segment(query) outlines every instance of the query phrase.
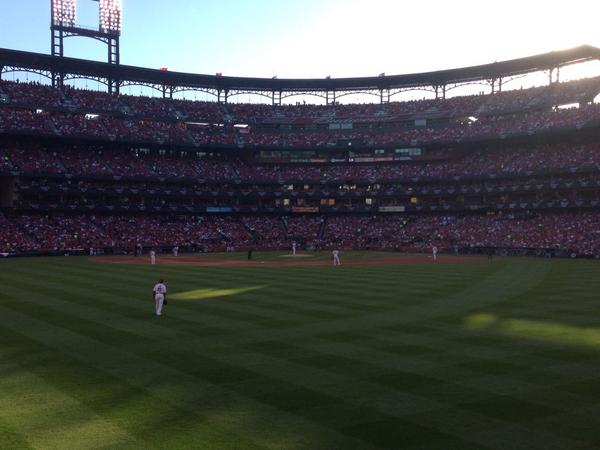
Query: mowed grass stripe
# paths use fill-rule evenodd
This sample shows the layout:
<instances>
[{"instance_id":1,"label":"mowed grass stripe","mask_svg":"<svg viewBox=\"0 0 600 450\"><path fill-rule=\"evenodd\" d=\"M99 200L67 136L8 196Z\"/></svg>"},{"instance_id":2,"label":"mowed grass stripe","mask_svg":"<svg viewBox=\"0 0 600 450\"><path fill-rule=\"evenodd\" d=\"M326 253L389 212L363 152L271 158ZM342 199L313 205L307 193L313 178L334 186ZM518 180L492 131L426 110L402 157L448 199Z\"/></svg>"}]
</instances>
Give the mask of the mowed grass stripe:
<instances>
[{"instance_id":1,"label":"mowed grass stripe","mask_svg":"<svg viewBox=\"0 0 600 450\"><path fill-rule=\"evenodd\" d=\"M348 304L348 299L344 299L344 302L340 302L339 304L341 305ZM291 286L289 290L293 291L297 291L297 289L294 289L294 286ZM289 299L285 298L287 299L285 300L289 302ZM304 302L306 299L305 297ZM371 299L370 299L371 301L373 300ZM332 296L335 297L337 296ZM314 310L313 313L314 315Z\"/></svg>"},{"instance_id":2,"label":"mowed grass stripe","mask_svg":"<svg viewBox=\"0 0 600 450\"><path fill-rule=\"evenodd\" d=\"M172 336L160 326L160 322L150 325L137 321L130 320L126 318L120 319L112 314L107 314L89 307L81 307L46 296L38 301L32 302L37 305L37 309L31 315L48 320L48 314L44 311L51 307L56 313L55 317L51 322L56 325L67 327L72 331L85 333L103 342L111 344L118 342L123 342L129 347L133 347L138 352L144 352L144 347L149 344L145 339L137 344L133 337L137 335L146 339L167 339L185 341L188 347L194 347L203 348L202 343L197 343L193 336L189 336L182 333ZM27 310L26 303L30 303L30 300L21 300L18 309ZM290 347L286 347L285 357L289 356ZM389 360L393 355L387 354L384 359ZM77 323L72 323L72 319L80 319ZM105 327L111 327L114 331L110 332ZM17 306L13 301L12 306ZM117 334L117 340L113 335Z\"/></svg>"},{"instance_id":3,"label":"mowed grass stripe","mask_svg":"<svg viewBox=\"0 0 600 450\"><path fill-rule=\"evenodd\" d=\"M408 305L396 314L385 312L374 313L332 321L319 321L298 327L293 327L281 330L264 330L250 331L239 336L233 336L227 342L231 344L265 340L302 338L316 333L351 332L364 329L366 323L372 321L380 327L392 326L405 327L407 323L431 319L451 313L456 314L464 314L468 311L485 307L501 302L540 282L547 268L547 264L541 264L524 271L521 267L506 266L464 290L457 293L450 293L446 296L441 298L437 297L421 305ZM524 272L526 276L518 276Z\"/></svg>"},{"instance_id":4,"label":"mowed grass stripe","mask_svg":"<svg viewBox=\"0 0 600 450\"><path fill-rule=\"evenodd\" d=\"M362 403L363 398L369 398L393 399L398 396L392 391L386 391L381 387L373 389L371 385L371 389L362 395L357 395ZM420 402L414 401L416 400L409 395L403 395L401 402L398 398L398 404L406 404L407 400L410 399L410 412L420 411L423 406L418 406ZM342 383L345 377L333 374L329 374L323 378L329 379L333 378L336 379L336 385L344 386L343 390L338 394L342 400L345 397L347 392L345 387L349 382ZM294 371L301 380L305 379L307 374L309 379L314 378L314 373L312 377L308 374L303 373L306 369L302 369L298 365ZM440 406L434 402L432 407L431 403L425 407L432 409L439 408ZM271 360L271 364L266 365L273 367L274 363ZM389 414L390 410L380 411ZM256 360L256 356L254 356L250 359ZM297 388L301 387L296 381ZM356 384L356 382L354 381L349 384ZM252 391L247 394L252 396ZM286 380L278 380L282 382ZM355 392L355 396L359 393ZM181 367L180 370L184 370Z\"/></svg>"},{"instance_id":5,"label":"mowed grass stripe","mask_svg":"<svg viewBox=\"0 0 600 450\"><path fill-rule=\"evenodd\" d=\"M116 321L115 316L104 314L91 308L71 306L70 314L64 314L68 307L68 303L47 296L36 303L38 307L35 312L29 314L35 316L41 315L42 319L48 319L48 314L44 311L51 307L56 312L55 317L51 322L56 325L67 327L72 331L81 332L85 332L96 339L104 341L105 339L102 333L95 332L96 328L99 332L106 331L102 325L103 323L120 332L119 338L124 342L131 346L133 339L127 339L128 334L130 336L135 333L148 338L154 335L158 339L162 339L166 338L159 325L148 326L142 323L133 321L126 319ZM182 341L187 342L189 346L193 347L195 343L192 336L186 336L182 333L177 336L171 336L171 340L178 338ZM81 322L74 325L70 325L73 318L79 318ZM96 325L100 324L100 326L93 327L88 320L96 321ZM146 341L142 341L141 344L134 345L137 350L140 345L145 345ZM113 339L111 335L109 343L113 343ZM140 332L140 325L143 327ZM387 357L393 356L388 354ZM43 305L47 305L46 309Z\"/></svg>"},{"instance_id":6,"label":"mowed grass stripe","mask_svg":"<svg viewBox=\"0 0 600 450\"><path fill-rule=\"evenodd\" d=\"M69 283L68 287L63 285L65 288L66 289L72 289L73 283ZM240 307L239 305L235 305L235 307L239 309L244 307L244 305L243 305ZM82 281L83 284L87 285L88 284L84 282L86 281ZM313 310L313 315L316 314L316 311ZM204 314L206 311L206 307L204 310ZM272 314L272 311L270 311L268 312ZM59 283L57 284L62 284L60 283ZM218 310L218 307L217 308Z\"/></svg>"},{"instance_id":7,"label":"mowed grass stripe","mask_svg":"<svg viewBox=\"0 0 600 450\"><path fill-rule=\"evenodd\" d=\"M63 449L66 443L73 448L91 448L103 446L120 446L133 443L134 439L115 422L102 418L92 410L63 391L56 389L39 377L15 364L3 362L0 365L0 418L25 439L29 446L33 448Z\"/></svg>"},{"instance_id":8,"label":"mowed grass stripe","mask_svg":"<svg viewBox=\"0 0 600 450\"><path fill-rule=\"evenodd\" d=\"M200 447L211 441L211 436L207 436L198 425L201 421L197 415L148 394L145 389L129 384L122 377L114 376L82 363L62 353L23 336L15 334L8 334L6 330L0 329L3 338L9 342L16 342L20 353L26 355L21 366L28 371L43 379L46 383L76 399L102 417L117 424L137 439L130 448L160 448L169 447L182 448L194 445ZM62 415L60 411L47 410L47 413ZM125 448L130 446L119 445L118 448ZM214 441L215 448L221 447ZM110 435L104 440L113 439ZM27 395L27 388L22 395ZM167 427L169 434L164 432Z\"/></svg>"},{"instance_id":9,"label":"mowed grass stripe","mask_svg":"<svg viewBox=\"0 0 600 450\"><path fill-rule=\"evenodd\" d=\"M198 280L202 283L211 281L210 277L206 277L207 273L205 271L204 273L200 275L200 280ZM231 283L236 281L236 279L229 276L228 277L224 279L220 279L219 281L225 281L226 284L231 284ZM236 269L236 271L244 270L248 271L249 270L253 272L253 273L260 272L264 272L264 270L256 269ZM309 277L314 279L314 274L317 273L323 273L321 269L319 272L314 272L314 270L310 273ZM389 276L389 274L385 273L381 274L379 270L377 273L383 277ZM279 272L279 273L283 272L280 270L274 270L276 271L272 271L272 275L275 275ZM306 280L300 280L300 285L302 285L306 286ZM374 285L375 287L380 284L376 282L370 284ZM124 266L127 267L128 274L130 270L132 270L130 267ZM294 283L295 279L289 280L291 284L292 283ZM196 278L199 276L197 274L193 274L194 278ZM361 286L363 284L359 283L355 285L357 286ZM204 270L206 269L195 269L198 271ZM71 271L74 270L70 268L67 270ZM214 270L214 268L209 268L209 270ZM353 281L356 277L352 277ZM276 278L277 277L273 276L272 278ZM390 268L386 268L387 271ZM134 268L138 266L133 266ZM112 273L111 276L112 278ZM412 276L411 279L413 278ZM286 283L287 285L287 280ZM336 283L331 283L334 284ZM291 285L294 286L293 284Z\"/></svg>"},{"instance_id":10,"label":"mowed grass stripe","mask_svg":"<svg viewBox=\"0 0 600 450\"><path fill-rule=\"evenodd\" d=\"M1 307L0 312L11 320L11 330L29 337L99 370L108 372L144 389L151 395L184 410L183 414L195 413L198 406L200 411L199 426L204 440L218 442L230 433L236 433L240 442L240 448L255 448L256 444L270 448L278 448L289 444L279 440L283 438L277 431L278 427L290 427L304 431L299 435L292 436L298 445L309 447L320 448L322 442L334 439L336 443L353 448L363 448L365 444L335 433L318 425L237 394L231 396L231 391L221 389L216 386L156 361L140 357L128 352L104 345L92 338L74 333L66 329L42 322ZM159 341L158 347L170 354L178 351L177 343L171 344ZM209 411L219 408L226 408L228 412L226 416L216 416ZM178 380L172 385L168 380ZM242 436L247 438L253 441L242 440ZM266 424L273 428L265 429ZM93 348L93 355L88 351Z\"/></svg>"},{"instance_id":11,"label":"mowed grass stripe","mask_svg":"<svg viewBox=\"0 0 600 450\"><path fill-rule=\"evenodd\" d=\"M5 421L4 421L0 415L0 444L1 448L12 449L20 449L27 450L34 448L27 442L26 437L19 433Z\"/></svg>"},{"instance_id":12,"label":"mowed grass stripe","mask_svg":"<svg viewBox=\"0 0 600 450\"><path fill-rule=\"evenodd\" d=\"M219 442L226 438L228 432L232 431L229 424L220 424L216 421L209 421L203 414L199 414L190 401L190 393L197 391L196 383L182 383L180 373L164 368L157 364L140 358L131 353L120 351L114 347L106 346L86 336L83 336L0 307L0 312L11 320L11 326L6 327L14 332L25 336L48 348L68 356L90 368L108 373L130 383L132 388L141 388L146 396L152 396L157 400L179 410L173 417L158 418L155 425L159 427L162 420L174 420L174 417L193 417L195 432L199 439L196 443L205 442ZM240 431L236 429L241 444L250 448L262 448L258 444L252 441ZM168 379L179 379L178 383L172 390L168 384Z\"/></svg>"},{"instance_id":13,"label":"mowed grass stripe","mask_svg":"<svg viewBox=\"0 0 600 450\"><path fill-rule=\"evenodd\" d=\"M368 444L389 448L500 448L512 432L520 448L593 448L595 433L576 433L574 424L552 428L555 416L571 420L577 415L593 412L596 400L583 392L593 392L598 370L598 355L567 345L502 334L493 329L467 329L464 320L472 314L484 313L506 318L539 318L582 325L592 296L574 285L599 274L591 263L583 264L580 275L574 276L579 266L568 261L503 260L471 270L466 266L419 266L419 278L411 278L412 268L392 268L366 273L347 266L336 272L333 268L249 269L212 268L199 276L198 268L160 272L144 265L131 272L127 266L105 272L94 263L65 259L58 269L44 263L24 264L20 276L3 269L0 281L15 290L0 300L0 305L50 324L66 331L47 348L39 335L35 343L46 356L28 361L15 350L1 355L18 359L19 370L27 370L107 420L116 421L137 443L142 442L144 425L156 426L156 419L141 413L134 425L122 425L128 412L143 408L144 400L110 410L108 405L117 400L86 385L76 388L78 373L102 388L116 385L101 380L125 378L114 370L122 354L141 358L142 371L156 364L187 387L197 390L187 404L178 393L171 404L137 380L137 367L122 383L123 398L128 390L139 392L133 397L164 404L168 424L175 424L179 415L186 418L184 428L200 434L177 429L171 437L157 427L156 437L161 444L215 442L214 448L231 448L239 434L255 445L276 448L359 448ZM159 272L181 290L264 284L266 288L221 299L171 303L166 320L157 325L148 291ZM102 349L112 348L119 356L100 352L96 362L75 357L73 347L66 354L61 347L63 337L73 339L73 332ZM207 409L224 420L231 413L235 420L222 429L228 432L206 434L197 422L206 426L206 418L191 406L205 399ZM276 419L270 438L254 439L273 415ZM407 414L400 407L414 404L424 413ZM21 343L29 340L11 325L10 332ZM570 309L560 309L560 292L569 299ZM36 282L43 286L48 279L49 290L25 287ZM0 314L0 327L15 316ZM374 308L361 311L370 295ZM241 421L243 415L252 415L257 422ZM378 287L369 292L368 277ZM348 399L356 390L365 397ZM107 292L101 283L118 287ZM296 438L307 429L311 437ZM336 283L349 290L341 295ZM237 322L226 316L239 313ZM211 326L209 335L198 330ZM545 297L553 307L545 310ZM74 286L73 292L59 285ZM19 293L27 300L19 304ZM286 288L294 294L285 298Z\"/></svg>"},{"instance_id":14,"label":"mowed grass stripe","mask_svg":"<svg viewBox=\"0 0 600 450\"><path fill-rule=\"evenodd\" d=\"M209 312L215 308L222 311L224 309L236 308L240 309L247 308L252 308L252 305L242 304L244 305L235 304L231 304L228 302L223 302L223 304L216 302L216 307L214 303L208 307L204 307L209 309ZM407 320L411 320L415 316L414 312L404 310L402 317L398 317L397 319L399 322L403 322ZM456 308L456 299L451 302L444 302L449 304L444 304L443 307L436 311L445 310L451 308ZM425 312L429 315L431 312L431 308L428 308L427 305L418 305L414 307ZM488 293L492 298L495 293L495 287L491 293L486 292L486 288L483 288L478 291L480 292L484 292L487 297ZM357 316L357 320L362 323L365 318L361 315ZM381 314L378 316L374 317L374 319L378 319L381 315L389 316L387 313L385 314ZM323 323L328 327L330 326L330 323L327 321ZM466 298L467 301L471 302L474 300L471 298ZM499 281L497 280L493 280L492 284ZM257 333L262 333L264 332L259 330ZM535 280L535 277L532 277L532 280ZM277 312L273 312L272 314L277 314ZM311 328L315 326L311 324ZM226 314L225 312L220 314ZM271 339L271 336L268 338Z\"/></svg>"},{"instance_id":15,"label":"mowed grass stripe","mask_svg":"<svg viewBox=\"0 0 600 450\"><path fill-rule=\"evenodd\" d=\"M154 336L161 340L168 339L186 342L189 347L204 348L201 344L196 342L193 336L188 336L183 333L173 336L167 334L161 328L158 322L154 325L130 321L116 321L114 315L103 314L90 308L73 305L69 314L64 314L67 309L64 302L47 297L43 301L38 303L38 308L33 316L41 315L42 319L48 319L48 314L44 312L44 304L49 308L53 308L56 313L52 323L69 329L76 332L83 332L96 339L106 343L105 334L110 336L108 344L112 344L115 340L112 334L117 334L120 340L129 347L133 346L138 353L143 353L146 342L143 341L139 344L135 344L136 340L128 337L135 333L148 339ZM286 346L282 355L285 360L291 355L295 357L292 347ZM392 354L386 354L379 352L380 361L394 361ZM368 353L375 354L371 348L359 355L360 358L367 356L366 361L376 361L378 357L369 359ZM107 324L116 331L109 333L102 324ZM268 342L264 349L276 348L273 342ZM77 318L84 319L73 325L71 321ZM92 326L88 320L96 321L96 326ZM407 361L402 361L405 366ZM323 344L323 349L327 346ZM274 354L269 352L270 356ZM393 367L397 367L396 363ZM390 367L386 365L382 367Z\"/></svg>"},{"instance_id":16,"label":"mowed grass stripe","mask_svg":"<svg viewBox=\"0 0 600 450\"><path fill-rule=\"evenodd\" d=\"M71 302L90 304L107 310L137 317L145 317L154 313L154 305L150 291L144 292L140 289L133 288L124 290L111 288L100 283L100 287L93 286L83 278L75 278L66 283L66 279L52 277L48 280L33 288L29 288L32 293L52 292L59 296L64 296L65 300ZM240 314L236 314L238 321L229 316L229 320L222 315L214 316L210 312L199 315L189 314L194 310L185 307L185 302L180 302L176 311L173 311L172 317L176 320L190 321L200 325L210 326L217 321L225 326L225 330L229 329L233 330L246 326L255 326L253 321L239 320ZM18 292L18 286L14 289ZM251 318L256 319L256 315ZM34 279L32 275L31 282Z\"/></svg>"},{"instance_id":17,"label":"mowed grass stripe","mask_svg":"<svg viewBox=\"0 0 600 450\"><path fill-rule=\"evenodd\" d=\"M177 302L177 308L168 308L170 313L170 322L163 321L165 326L179 329L182 325L178 323L173 324L173 320L182 320L186 322L193 322L196 330L204 335L206 334L206 328L197 328L198 325L209 326L215 333L237 331L247 328L260 328L260 323L265 320L272 320L273 316L280 319L297 319L297 316L274 311L260 315L254 313L254 309L248 312L236 311L235 305L219 308L209 304L203 306L200 314L197 308L180 308L181 305L188 302ZM99 308L106 309L111 312L118 313L120 309L129 316L140 318L147 317L153 314L154 304L149 294L146 300L142 300L139 295L134 297L115 295L107 292L102 298L98 296L99 290L89 286L84 281L75 283L71 282L67 288L62 281L52 281L29 290L33 293L39 295L45 293L51 293L57 297L64 296L67 302L89 305ZM15 288L11 291L16 294L19 290ZM11 292L10 287L6 292ZM68 307L67 303L63 306Z\"/></svg>"}]
</instances>

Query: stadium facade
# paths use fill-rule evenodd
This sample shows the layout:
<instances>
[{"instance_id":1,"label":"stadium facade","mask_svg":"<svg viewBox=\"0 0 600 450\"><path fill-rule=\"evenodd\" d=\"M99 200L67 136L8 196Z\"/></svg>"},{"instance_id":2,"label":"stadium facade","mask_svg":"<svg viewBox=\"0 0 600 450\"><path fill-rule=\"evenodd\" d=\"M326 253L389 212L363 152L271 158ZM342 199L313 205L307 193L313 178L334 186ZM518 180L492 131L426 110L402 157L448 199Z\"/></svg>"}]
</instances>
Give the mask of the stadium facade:
<instances>
[{"instance_id":1,"label":"stadium facade","mask_svg":"<svg viewBox=\"0 0 600 450\"><path fill-rule=\"evenodd\" d=\"M91 248L107 253L131 252L136 246L213 251L229 248L285 248L295 241L308 248L347 248L422 251L434 245L446 251L527 253L592 257L600 255L600 139L600 106L593 101L600 91L600 77L560 82L560 69L571 64L600 59L600 49L584 45L573 49L474 67L407 75L338 79L262 79L189 74L0 49L0 223L0 252L7 254L86 252ZM534 72L548 73L547 86L507 91L503 86L515 77ZM467 83L488 83L489 94L447 97L450 88ZM435 99L395 102L395 95L410 89L430 89ZM9 73L27 71L47 77L48 84L8 81ZM68 81L85 77L106 84L108 92L76 89ZM122 87L140 85L158 90L159 97L122 96ZM176 94L190 89L214 95L214 103L175 99ZM325 105L282 104L292 96L309 94L321 97ZM345 94L373 94L376 104L339 104ZM234 96L249 93L267 96L269 104L231 103ZM576 103L578 108L558 108Z\"/></svg>"}]
</instances>

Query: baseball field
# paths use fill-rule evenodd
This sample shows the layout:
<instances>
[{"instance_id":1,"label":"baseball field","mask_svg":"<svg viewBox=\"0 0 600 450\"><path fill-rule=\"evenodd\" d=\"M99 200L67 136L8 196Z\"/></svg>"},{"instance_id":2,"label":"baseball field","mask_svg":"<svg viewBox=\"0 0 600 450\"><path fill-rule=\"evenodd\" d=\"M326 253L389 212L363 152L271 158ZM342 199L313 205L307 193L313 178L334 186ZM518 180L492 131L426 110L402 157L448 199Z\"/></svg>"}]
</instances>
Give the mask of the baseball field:
<instances>
[{"instance_id":1,"label":"baseball field","mask_svg":"<svg viewBox=\"0 0 600 450\"><path fill-rule=\"evenodd\" d=\"M0 449L36 448L43 449L377 449L483 450L600 449L600 262L522 258L487 259L442 257L436 264L428 257L370 253L343 253L341 267L331 267L328 255L307 254L293 258L279 253L257 253L250 263L245 254L162 257L154 267L141 258L67 257L0 260ZM166 278L168 304L162 317L155 316L151 289L160 276Z\"/></svg>"}]
</instances>

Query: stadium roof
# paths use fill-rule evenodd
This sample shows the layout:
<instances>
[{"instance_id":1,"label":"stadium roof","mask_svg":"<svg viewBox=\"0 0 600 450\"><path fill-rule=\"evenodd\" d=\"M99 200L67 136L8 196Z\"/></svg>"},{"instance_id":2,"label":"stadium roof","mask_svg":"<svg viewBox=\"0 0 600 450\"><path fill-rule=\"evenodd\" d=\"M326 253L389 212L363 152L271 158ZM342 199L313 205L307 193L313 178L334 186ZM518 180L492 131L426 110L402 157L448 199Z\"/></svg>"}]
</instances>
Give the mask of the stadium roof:
<instances>
[{"instance_id":1,"label":"stadium roof","mask_svg":"<svg viewBox=\"0 0 600 450\"><path fill-rule=\"evenodd\" d=\"M423 86L438 86L482 80L489 80L546 70L576 63L600 59L600 48L587 45L583 45L571 49L540 54L532 56L475 66L429 72L386 76L343 78L307 79L281 79L220 76L185 73L123 65L111 65L106 63L66 57L54 57L49 55L8 49L0 49L0 68L10 67L41 72L60 73L80 77L100 78L161 86L212 89L223 91L233 91L238 90L275 92L373 90L405 88Z\"/></svg>"}]
</instances>

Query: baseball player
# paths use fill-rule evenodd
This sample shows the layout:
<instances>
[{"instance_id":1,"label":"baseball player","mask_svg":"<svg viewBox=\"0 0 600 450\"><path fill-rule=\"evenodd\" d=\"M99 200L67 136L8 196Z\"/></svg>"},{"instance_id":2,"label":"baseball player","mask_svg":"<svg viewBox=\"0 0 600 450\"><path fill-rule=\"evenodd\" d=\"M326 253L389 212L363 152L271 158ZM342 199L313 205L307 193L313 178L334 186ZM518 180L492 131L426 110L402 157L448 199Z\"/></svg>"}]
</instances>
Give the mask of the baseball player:
<instances>
[{"instance_id":1,"label":"baseball player","mask_svg":"<svg viewBox=\"0 0 600 450\"><path fill-rule=\"evenodd\" d=\"M153 249L149 251L150 261L151 265L155 265L156 263L156 253Z\"/></svg>"},{"instance_id":2,"label":"baseball player","mask_svg":"<svg viewBox=\"0 0 600 450\"><path fill-rule=\"evenodd\" d=\"M158 316L162 315L162 310L166 295L167 289L164 283L164 279L160 278L158 282L153 289L153 297L155 301L155 307L156 315Z\"/></svg>"},{"instance_id":3,"label":"baseball player","mask_svg":"<svg viewBox=\"0 0 600 450\"><path fill-rule=\"evenodd\" d=\"M338 249L334 249L332 252L333 260L333 264L334 266L338 266L341 265L340 259L339 256L339 251Z\"/></svg>"},{"instance_id":4,"label":"baseball player","mask_svg":"<svg viewBox=\"0 0 600 450\"><path fill-rule=\"evenodd\" d=\"M172 250L173 256L176 257L178 256L179 247L178 246L174 246Z\"/></svg>"},{"instance_id":5,"label":"baseball player","mask_svg":"<svg viewBox=\"0 0 600 450\"><path fill-rule=\"evenodd\" d=\"M436 261L437 259L437 255L438 251L437 246L434 245L432 248L432 252L433 260Z\"/></svg>"},{"instance_id":6,"label":"baseball player","mask_svg":"<svg viewBox=\"0 0 600 450\"><path fill-rule=\"evenodd\" d=\"M292 255L295 256L296 254L296 242L293 242L292 245Z\"/></svg>"}]
</instances>

